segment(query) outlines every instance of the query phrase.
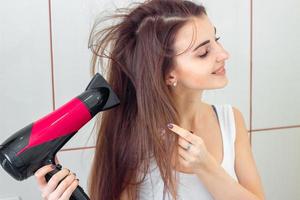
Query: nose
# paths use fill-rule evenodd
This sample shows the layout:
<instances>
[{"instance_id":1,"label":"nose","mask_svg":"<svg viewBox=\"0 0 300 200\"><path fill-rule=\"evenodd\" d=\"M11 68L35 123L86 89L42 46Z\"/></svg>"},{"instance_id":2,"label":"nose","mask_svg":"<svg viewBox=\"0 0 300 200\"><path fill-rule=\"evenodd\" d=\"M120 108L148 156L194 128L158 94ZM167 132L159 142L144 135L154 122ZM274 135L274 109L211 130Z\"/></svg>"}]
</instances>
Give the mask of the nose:
<instances>
[{"instance_id":1,"label":"nose","mask_svg":"<svg viewBox=\"0 0 300 200\"><path fill-rule=\"evenodd\" d=\"M219 44L218 47L216 60L218 61L216 62L221 62L226 60L230 58L230 54L225 50L221 44Z\"/></svg>"},{"instance_id":2,"label":"nose","mask_svg":"<svg viewBox=\"0 0 300 200\"><path fill-rule=\"evenodd\" d=\"M220 53L218 57L217 56L217 61L220 62L228 59L230 56L228 52L224 50L224 52Z\"/></svg>"}]
</instances>

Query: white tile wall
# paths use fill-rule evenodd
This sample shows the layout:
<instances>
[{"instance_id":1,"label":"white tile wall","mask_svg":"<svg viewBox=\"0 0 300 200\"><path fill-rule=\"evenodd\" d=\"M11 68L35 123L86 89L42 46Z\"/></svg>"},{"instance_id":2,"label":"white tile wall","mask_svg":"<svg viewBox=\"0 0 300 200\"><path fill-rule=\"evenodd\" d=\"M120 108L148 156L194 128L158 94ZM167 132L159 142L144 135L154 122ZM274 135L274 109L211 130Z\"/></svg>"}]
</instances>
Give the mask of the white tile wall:
<instances>
[{"instance_id":1,"label":"white tile wall","mask_svg":"<svg viewBox=\"0 0 300 200\"><path fill-rule=\"evenodd\" d=\"M299 142L300 140L300 128L296 128L294 129L286 129L270 131L261 132L253 135L253 151L257 165L258 169L261 173L262 182L266 187L265 194L266 192L266 199L275 200L289 199L292 200L300 200L300 192L299 188L300 178L300 172L299 174L300 164L299 160L300 150Z\"/></svg>"},{"instance_id":2,"label":"white tile wall","mask_svg":"<svg viewBox=\"0 0 300 200\"><path fill-rule=\"evenodd\" d=\"M21 200L21 198L17 196L5 196L1 197L0 195L0 200Z\"/></svg>"},{"instance_id":3,"label":"white tile wall","mask_svg":"<svg viewBox=\"0 0 300 200\"><path fill-rule=\"evenodd\" d=\"M0 142L19 129L52 111L50 52L48 8L48 1L21 1L11 0L1 4L0 11ZM253 129L300 124L299 99L299 68L297 60L297 53L300 49L300 41L297 37L300 31L298 27L300 2L296 0L288 0L283 3L277 3L268 0L264 1L253 1L253 101ZM89 72L91 52L88 48L88 40L89 32L94 20L99 12L112 10L112 8L125 6L134 1L80 0L52 0L52 23L54 74L55 104L56 109L84 91L90 80ZM228 103L240 109L244 116L247 128L250 128L250 115L249 110L250 100L250 0L245 1L231 0L222 2L214 0L197 1L207 7L208 15L217 28L217 36L221 37L220 41L230 54L230 58L226 64L228 84L225 88L205 91L203 99L213 104ZM299 129L284 129L276 131L257 132L253 133L253 150L260 173L262 177L267 199L299 199L298 183L300 179L298 171L300 167L299 156ZM18 196L25 200L30 199L41 199L34 176L20 182L13 179L4 170L0 169L0 198ZM74 171L80 179L80 185L86 190L88 176L94 149L62 151L57 154L62 165ZM95 144L94 135L89 139L95 120L93 119L79 130L79 131L64 148L91 146Z\"/></svg>"},{"instance_id":4,"label":"white tile wall","mask_svg":"<svg viewBox=\"0 0 300 200\"><path fill-rule=\"evenodd\" d=\"M300 93L300 81L299 77L300 71L299 57L300 47L300 41L299 37L300 31L299 25L300 17L300 1L290 0L276 3L270 0L263 1L254 1L253 49L253 62L254 66L253 75L255 77L253 83L253 126L257 128L274 127L279 126L300 125L300 107L299 103Z\"/></svg>"},{"instance_id":5,"label":"white tile wall","mask_svg":"<svg viewBox=\"0 0 300 200\"><path fill-rule=\"evenodd\" d=\"M49 38L47 1L31 0L33 1L20 1L12 0L1 4L0 9L0 67L0 89L1 93L0 97L0 139L1 143L12 134L32 122L38 119L52 110L51 95L50 63ZM19 196L25 200L30 199L39 199L40 196L33 179L28 179L20 182L10 177L1 167L0 172L0 197Z\"/></svg>"},{"instance_id":6,"label":"white tile wall","mask_svg":"<svg viewBox=\"0 0 300 200\"><path fill-rule=\"evenodd\" d=\"M1 26L0 30L1 34L0 41L0 89L1 93L0 106L0 126L1 128L0 141L2 141L10 135L30 123L36 120L41 116L46 114L52 110L51 101L50 59L49 42L49 32L47 22L48 18L47 11L47 2L40 1L36 0L32 1L21 2L13 0L1 5L0 10L0 22Z\"/></svg>"}]
</instances>

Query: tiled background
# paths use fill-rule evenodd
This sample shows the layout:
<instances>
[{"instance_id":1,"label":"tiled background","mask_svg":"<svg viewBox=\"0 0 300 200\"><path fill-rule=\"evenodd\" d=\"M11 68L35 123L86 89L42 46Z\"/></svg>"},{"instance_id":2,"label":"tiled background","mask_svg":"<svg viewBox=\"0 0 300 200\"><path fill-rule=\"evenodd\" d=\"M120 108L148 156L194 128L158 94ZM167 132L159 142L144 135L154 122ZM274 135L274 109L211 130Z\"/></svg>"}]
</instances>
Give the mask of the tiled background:
<instances>
[{"instance_id":1,"label":"tiled background","mask_svg":"<svg viewBox=\"0 0 300 200\"><path fill-rule=\"evenodd\" d=\"M300 49L299 29L300 13L300 1L296 0L277 1L265 0L230 0L226 1L214 0L195 1L202 2L206 7L210 18L217 28L217 35L221 36L221 41L232 57L227 62L227 76L230 83L224 88L205 92L204 100L213 104L218 103L228 103L240 109L244 116L251 137L253 151L262 179L267 199L278 200L286 199L293 200L300 199L299 185L300 181L300 105L298 101L300 97L300 66L298 61ZM89 70L91 53L87 46L89 33L95 18L99 12L110 10L114 7L122 7L133 1L89 0L35 0L25 1L12 0L3 2L0 7L0 142L21 128L58 108L82 92L90 80ZM86 188L87 179L93 154L94 136L89 139L94 123L94 118L82 128L57 155L61 163L76 173L79 178L82 187ZM41 199L34 177L29 178L21 182L16 181L0 168L0 200L7 199L4 197L18 197L24 200Z\"/></svg>"}]
</instances>

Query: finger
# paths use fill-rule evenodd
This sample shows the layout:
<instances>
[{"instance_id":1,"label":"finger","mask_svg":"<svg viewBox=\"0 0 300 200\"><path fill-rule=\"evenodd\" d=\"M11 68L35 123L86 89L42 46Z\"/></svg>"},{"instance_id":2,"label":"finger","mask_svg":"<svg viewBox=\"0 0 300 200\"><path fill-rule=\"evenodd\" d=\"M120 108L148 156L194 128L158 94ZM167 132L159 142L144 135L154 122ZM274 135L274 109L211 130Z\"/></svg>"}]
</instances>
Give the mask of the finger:
<instances>
[{"instance_id":1,"label":"finger","mask_svg":"<svg viewBox=\"0 0 300 200\"><path fill-rule=\"evenodd\" d=\"M179 155L183 157L185 160L191 160L192 159L192 155L189 155L191 154L184 149L185 148L179 147L178 146L178 151Z\"/></svg>"},{"instance_id":2,"label":"finger","mask_svg":"<svg viewBox=\"0 0 300 200\"><path fill-rule=\"evenodd\" d=\"M51 193L49 197L51 198L49 199L59 199L67 188L69 187L76 178L75 174L71 173L57 186L57 187L54 192Z\"/></svg>"},{"instance_id":3,"label":"finger","mask_svg":"<svg viewBox=\"0 0 300 200\"><path fill-rule=\"evenodd\" d=\"M193 144L198 140L199 140L200 137L193 134L189 131L178 126L172 123L168 123L172 125L172 127L168 126L168 128L177 134L191 143L193 143Z\"/></svg>"},{"instance_id":4,"label":"finger","mask_svg":"<svg viewBox=\"0 0 300 200\"><path fill-rule=\"evenodd\" d=\"M46 165L37 170L34 174L34 175L36 178L37 182L41 189L48 184L47 183L47 182L45 178L45 175L50 172L55 168L55 166L51 164L47 165Z\"/></svg>"},{"instance_id":5,"label":"finger","mask_svg":"<svg viewBox=\"0 0 300 200\"><path fill-rule=\"evenodd\" d=\"M59 161L57 155L55 155L55 164L59 164Z\"/></svg>"},{"instance_id":6,"label":"finger","mask_svg":"<svg viewBox=\"0 0 300 200\"><path fill-rule=\"evenodd\" d=\"M192 144L183 138L179 137L178 142L179 145L185 149L187 148L189 144Z\"/></svg>"},{"instance_id":7,"label":"finger","mask_svg":"<svg viewBox=\"0 0 300 200\"><path fill-rule=\"evenodd\" d=\"M188 163L184 158L185 157L179 156L178 160L179 160L180 165L178 166L182 165L184 167L188 167L189 166Z\"/></svg>"},{"instance_id":8,"label":"finger","mask_svg":"<svg viewBox=\"0 0 300 200\"><path fill-rule=\"evenodd\" d=\"M184 166L182 162L184 161L184 157L183 159L179 154L178 159L178 163L174 166L177 171L184 171L185 170Z\"/></svg>"},{"instance_id":9,"label":"finger","mask_svg":"<svg viewBox=\"0 0 300 200\"><path fill-rule=\"evenodd\" d=\"M60 181L64 179L70 172L70 170L66 168L64 168L58 172L51 177L47 185L44 189L42 196L45 197L46 197L52 192L55 190Z\"/></svg>"},{"instance_id":10,"label":"finger","mask_svg":"<svg viewBox=\"0 0 300 200\"><path fill-rule=\"evenodd\" d=\"M79 182L77 179L73 181L71 185L67 188L63 194L59 199L60 200L69 200L73 192L77 187L79 183Z\"/></svg>"}]
</instances>

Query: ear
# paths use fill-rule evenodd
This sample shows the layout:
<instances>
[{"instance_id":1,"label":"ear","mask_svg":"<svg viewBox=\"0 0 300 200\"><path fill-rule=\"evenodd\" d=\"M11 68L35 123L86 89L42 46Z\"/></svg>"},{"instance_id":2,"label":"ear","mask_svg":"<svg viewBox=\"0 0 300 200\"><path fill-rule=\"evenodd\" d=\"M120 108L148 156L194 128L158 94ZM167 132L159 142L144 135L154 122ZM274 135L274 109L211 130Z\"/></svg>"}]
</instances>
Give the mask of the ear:
<instances>
[{"instance_id":1,"label":"ear","mask_svg":"<svg viewBox=\"0 0 300 200\"><path fill-rule=\"evenodd\" d=\"M167 75L165 81L166 84L168 85L172 85L176 80L177 79L174 71L173 71L168 74Z\"/></svg>"}]
</instances>

